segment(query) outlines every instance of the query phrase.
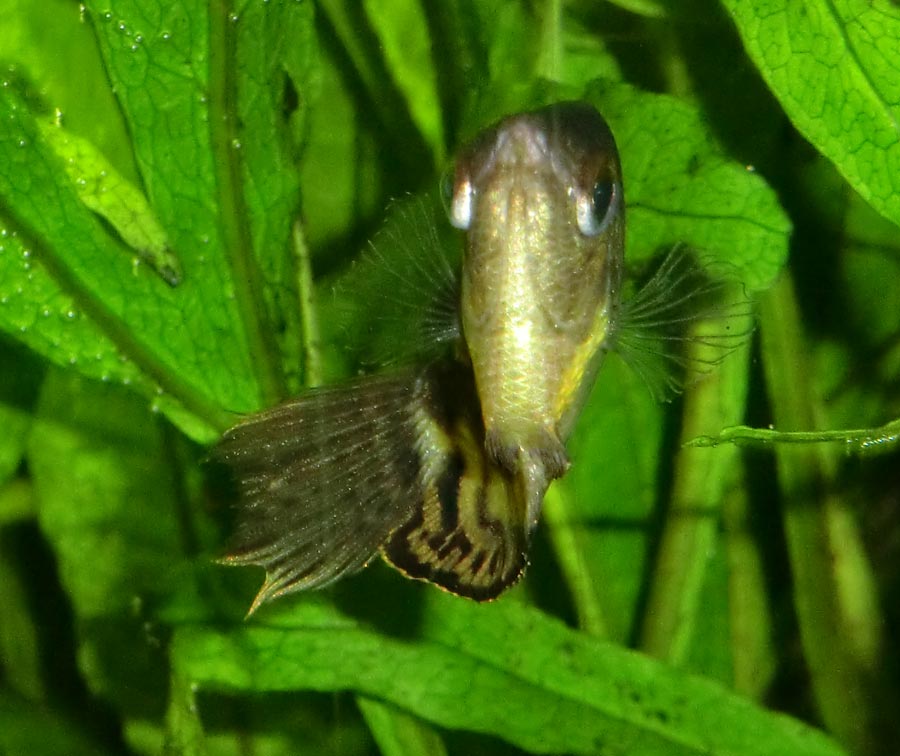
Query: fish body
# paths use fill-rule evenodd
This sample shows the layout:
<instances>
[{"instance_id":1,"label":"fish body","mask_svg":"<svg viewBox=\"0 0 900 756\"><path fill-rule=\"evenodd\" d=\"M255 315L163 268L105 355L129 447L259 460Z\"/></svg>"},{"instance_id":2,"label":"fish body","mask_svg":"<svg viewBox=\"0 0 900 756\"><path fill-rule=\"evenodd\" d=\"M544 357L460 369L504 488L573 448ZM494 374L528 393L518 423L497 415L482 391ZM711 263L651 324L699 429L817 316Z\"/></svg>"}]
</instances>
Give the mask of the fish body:
<instances>
[{"instance_id":1,"label":"fish body","mask_svg":"<svg viewBox=\"0 0 900 756\"><path fill-rule=\"evenodd\" d=\"M529 518L536 523L547 482L562 475L569 465L565 445L613 328L621 282L625 229L621 171L614 139L604 120L592 107L579 103L565 103L508 118L483 134L457 158L451 212L452 223L467 230L460 303L463 336L473 368L486 432L486 449L491 458L535 487L529 494Z\"/></svg>"},{"instance_id":2,"label":"fish body","mask_svg":"<svg viewBox=\"0 0 900 756\"><path fill-rule=\"evenodd\" d=\"M402 572L475 600L494 599L522 575L546 488L570 466L565 444L617 326L625 234L621 169L613 136L602 117L587 103L562 103L504 119L483 132L458 154L449 199L449 222L466 233L456 305L459 327L440 331L458 336L451 355L310 393L246 419L227 432L214 455L232 468L240 494L236 535L226 563L262 565L267 578L252 608L285 592L320 587L364 566L378 551Z\"/></svg>"}]
</instances>

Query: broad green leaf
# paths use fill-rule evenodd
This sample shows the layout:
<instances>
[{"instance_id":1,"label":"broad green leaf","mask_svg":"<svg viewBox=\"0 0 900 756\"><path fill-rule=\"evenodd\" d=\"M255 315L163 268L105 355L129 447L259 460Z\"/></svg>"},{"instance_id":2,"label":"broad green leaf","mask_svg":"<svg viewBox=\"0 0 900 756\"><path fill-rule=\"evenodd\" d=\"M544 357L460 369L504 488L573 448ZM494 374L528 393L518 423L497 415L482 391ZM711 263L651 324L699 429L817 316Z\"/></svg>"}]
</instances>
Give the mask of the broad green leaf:
<instances>
[{"instance_id":1,"label":"broad green leaf","mask_svg":"<svg viewBox=\"0 0 900 756\"><path fill-rule=\"evenodd\" d=\"M112 162L127 181L134 182L137 176L130 144L122 117L101 60L92 28L86 21L84 7L65 0L46 0L38 14L29 0L1 0L0 13L4 22L0 28L0 62L9 66L9 74L26 76L39 92L48 116L57 115L73 133L86 137Z\"/></svg>"},{"instance_id":2,"label":"broad green leaf","mask_svg":"<svg viewBox=\"0 0 900 756\"><path fill-rule=\"evenodd\" d=\"M86 364L85 373L126 383L136 382L138 375L122 358L138 363L148 379L139 384L150 395L167 391L206 419L217 417L205 394L211 386L197 378L196 390L185 381L189 368L178 377L176 366L191 365L190 354L205 356L187 329L175 327L169 320L188 302L189 284L174 290L149 271L135 271L129 257L79 198L56 153L43 141L36 123L19 98L5 88L0 94L0 198L6 213L14 218L16 229L5 228L5 237L0 242L0 265L4 271L0 303L5 327L32 346L40 345L60 363ZM189 426L201 436L203 426L196 420ZM82 317L92 321L87 329L78 327Z\"/></svg>"},{"instance_id":3,"label":"broad green leaf","mask_svg":"<svg viewBox=\"0 0 900 756\"><path fill-rule=\"evenodd\" d=\"M283 361L295 375L299 369L294 270L289 243L290 225L298 208L297 179L291 168L296 146L278 123L286 84L303 89L312 54L309 7L294 5L250 12L237 26L248 40L267 39L265 49L290 37L284 56L260 60L252 44L239 49L241 99L236 110L223 93L227 84L206 76L204 45L193 45L186 60L180 56L189 38L209 43L205 8L184 6L170 13L144 15L145 8L120 2L116 14L106 9L95 14L103 51L130 124L143 180L161 224L185 270L185 279L174 291L161 290L139 270L132 271L131 259L86 210L59 157L45 143L20 99L5 91L6 176L16 175L16 183L0 187L7 213L15 223L6 235L16 234L25 246L11 243L2 258L8 270L3 312L9 331L62 364L80 365L90 375L134 385L196 437L208 439L227 421L219 408L242 410L259 403L257 384L276 397ZM240 221L247 213L224 213L214 200L222 183L212 149L226 156L224 172L238 182L241 166L232 144L221 144L225 127L198 141L214 111L233 122L241 115L249 135L244 145L253 165L247 176L247 197L233 181L217 194L223 203L250 208L249 223ZM279 356L269 323L276 309L288 320L279 329L286 359ZM234 54L222 29L212 40L225 53ZM84 318L89 321L77 334L61 325ZM283 61L284 69L270 71L271 61ZM242 334L250 333L252 362ZM36 327L36 312L51 320ZM161 96L167 101L164 110L157 109ZM25 200L24 188L36 187ZM84 155L90 143L80 141Z\"/></svg>"},{"instance_id":4,"label":"broad green leaf","mask_svg":"<svg viewBox=\"0 0 900 756\"><path fill-rule=\"evenodd\" d=\"M628 238L627 259L639 260L681 242L733 267L736 277L751 291L763 290L771 284L786 260L791 225L776 196L763 179L728 157L706 128L697 109L672 97L637 92L629 87L598 84L589 89L587 97L604 114L615 134L622 160L628 218Z\"/></svg>"},{"instance_id":5,"label":"broad green leaf","mask_svg":"<svg viewBox=\"0 0 900 756\"><path fill-rule=\"evenodd\" d=\"M51 372L43 385L38 413L29 439L28 464L34 475L39 523L57 558L60 577L78 620L80 667L93 692L131 712L149 713L158 705L166 684L165 661L158 634L165 631L156 625L160 612L198 612L192 563L180 545L192 535L184 530L183 515L178 509L176 470L165 460L174 458L161 419L148 411L139 398L119 387L86 382L75 373Z\"/></svg>"},{"instance_id":6,"label":"broad green leaf","mask_svg":"<svg viewBox=\"0 0 900 756\"><path fill-rule=\"evenodd\" d=\"M868 3L857 0L805 0L799 3L788 0L723 0L733 17L748 53L798 130L823 154L831 160L853 188L885 217L900 225L900 74L900 8L888 0L878 0Z\"/></svg>"},{"instance_id":7,"label":"broad green leaf","mask_svg":"<svg viewBox=\"0 0 900 756\"><path fill-rule=\"evenodd\" d=\"M841 749L819 733L781 715L769 713L707 681L682 674L626 650L589 639L541 613L512 601L480 606L430 591L427 608L415 639L391 637L317 602L300 603L264 624L230 630L197 627L181 629L174 640L173 659L181 673L204 688L218 690L289 690L301 687L327 691L353 689L375 695L445 727L493 733L532 752L594 754L774 754L841 754Z\"/></svg>"},{"instance_id":8,"label":"broad green leaf","mask_svg":"<svg viewBox=\"0 0 900 756\"><path fill-rule=\"evenodd\" d=\"M253 241L246 217L248 202L241 189L243 138L235 56L239 54L240 14L230 19L224 8L211 8L197 1L157 8L141 2L122 1L111 10L105 3L88 3L102 53L132 136L139 171L154 209L169 232L172 246L184 266L185 280L180 289L181 302L166 303L165 313L182 312L182 354L176 368L182 377L192 376L220 406L236 411L249 409L248 400L256 395L258 403L274 401L283 390L280 360L273 328L267 321L262 275L251 252Z\"/></svg>"},{"instance_id":9,"label":"broad green leaf","mask_svg":"<svg viewBox=\"0 0 900 756\"><path fill-rule=\"evenodd\" d=\"M65 290L48 269L35 258L32 246L23 242L16 230L3 226L0 232L0 326L22 343L59 367L75 370L89 377L135 387L158 408L164 406L168 414L189 434L199 438L212 438L209 426L189 413L123 353L115 342L115 334L107 334L83 308L89 304L87 299ZM126 250L116 249L116 256L128 260Z\"/></svg>"}]
</instances>

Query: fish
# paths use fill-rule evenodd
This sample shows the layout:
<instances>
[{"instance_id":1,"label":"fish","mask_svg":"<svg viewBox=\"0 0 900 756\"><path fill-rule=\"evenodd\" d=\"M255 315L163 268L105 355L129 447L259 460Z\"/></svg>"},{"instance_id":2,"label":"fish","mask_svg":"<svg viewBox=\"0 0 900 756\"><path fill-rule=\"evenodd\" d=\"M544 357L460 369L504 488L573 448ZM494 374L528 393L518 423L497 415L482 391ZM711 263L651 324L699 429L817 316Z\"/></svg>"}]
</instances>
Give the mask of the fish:
<instances>
[{"instance_id":1,"label":"fish","mask_svg":"<svg viewBox=\"0 0 900 756\"><path fill-rule=\"evenodd\" d=\"M716 292L681 255L669 259L631 303L623 302L625 203L620 158L611 128L592 105L571 100L511 115L486 128L458 152L445 186L446 224L463 236L461 261L432 263L425 248L438 245L434 238L413 237L399 268L374 255L397 281L380 284L376 296L410 310L412 294L431 293L431 304L418 305L419 326L402 335L428 342L416 357L345 383L313 389L286 403L245 418L225 433L213 456L230 469L239 493L235 533L224 564L262 566L267 574L249 612L282 595L327 586L369 564L378 554L402 573L477 602L496 599L523 576L546 491L571 465L566 446L606 354L630 332L635 354L664 352L657 341L682 337L659 335L659 323L683 324L684 318L667 304L671 292L676 303L693 302ZM636 369L653 373L640 357Z\"/></svg>"}]
</instances>

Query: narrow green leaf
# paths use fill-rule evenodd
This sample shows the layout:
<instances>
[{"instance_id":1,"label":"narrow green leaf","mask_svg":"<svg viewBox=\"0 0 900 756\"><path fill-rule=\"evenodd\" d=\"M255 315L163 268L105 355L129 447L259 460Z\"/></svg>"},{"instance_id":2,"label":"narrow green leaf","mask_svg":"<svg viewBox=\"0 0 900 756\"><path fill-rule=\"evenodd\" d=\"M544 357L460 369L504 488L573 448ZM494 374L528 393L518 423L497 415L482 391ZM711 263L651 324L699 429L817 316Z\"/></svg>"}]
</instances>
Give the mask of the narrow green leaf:
<instances>
[{"instance_id":1,"label":"narrow green leaf","mask_svg":"<svg viewBox=\"0 0 900 756\"><path fill-rule=\"evenodd\" d=\"M733 660L733 686L735 691L757 701L763 701L773 681L778 663L777 649L773 629L775 619L766 589L764 557L755 543L753 502L747 491L745 476L742 471L735 474L731 489L727 491L722 507L728 568L728 605L731 648Z\"/></svg>"},{"instance_id":2,"label":"narrow green leaf","mask_svg":"<svg viewBox=\"0 0 900 756\"><path fill-rule=\"evenodd\" d=\"M432 173L435 167L433 150L415 117L425 117L427 123L439 123L435 115L423 113L424 98L418 95L414 114L410 110L411 102L407 100L411 81L409 76L401 76L405 90L398 89L390 68L398 59L394 48L389 56L381 47L373 25L366 15L365 5L354 0L319 0L317 7L323 26L328 25L325 39L336 38L341 53L332 61L345 75L350 69L350 86L358 90L353 93L356 106L364 103L362 110L354 109L356 117L360 117L366 137L371 136L388 152L375 151L377 165L388 168L380 179L387 179L389 188L396 179L406 179L406 184L395 185L397 191L408 191ZM401 40L402 34L398 31L391 36ZM381 11L386 23L389 15ZM418 33L424 33L420 25Z\"/></svg>"},{"instance_id":3,"label":"narrow green leaf","mask_svg":"<svg viewBox=\"0 0 900 756\"><path fill-rule=\"evenodd\" d=\"M376 741L383 756L446 756L447 751L439 735L422 721L393 706L362 696L357 696L357 703Z\"/></svg>"},{"instance_id":4,"label":"narrow green leaf","mask_svg":"<svg viewBox=\"0 0 900 756\"><path fill-rule=\"evenodd\" d=\"M711 645L710 640L702 637L698 629L703 619L716 615L727 617L726 611L717 612L716 606L728 606L724 601L703 601L708 569L719 542L721 504L741 463L739 452L733 448L704 450L687 447L680 449L675 461L673 485L656 559L654 579L651 584L642 631L641 648L656 657L668 660L677 665L684 664L692 648ZM745 411L750 346L749 341L688 389L685 396L682 431L682 440L690 440L704 429L714 429L743 417ZM749 330L751 325L749 316L733 324L737 331ZM713 635L725 644L728 632ZM704 345L695 345L694 349L702 353Z\"/></svg>"},{"instance_id":5,"label":"narrow green leaf","mask_svg":"<svg viewBox=\"0 0 900 756\"><path fill-rule=\"evenodd\" d=\"M649 18L660 18L666 16L666 9L665 4L658 2L658 0L610 0L611 3L633 13L645 16Z\"/></svg>"},{"instance_id":6,"label":"narrow green leaf","mask_svg":"<svg viewBox=\"0 0 900 756\"><path fill-rule=\"evenodd\" d=\"M379 40L389 68L398 87L405 97L411 115L433 153L435 165L441 166L445 159L445 142L441 120L440 97L437 89L438 85L433 56L433 46L424 9L420 0L366 0L363 4L368 20Z\"/></svg>"},{"instance_id":7,"label":"narrow green leaf","mask_svg":"<svg viewBox=\"0 0 900 756\"><path fill-rule=\"evenodd\" d=\"M3 65L9 65L9 74L27 77L47 108L43 115L61 117L67 128L91 141L128 181L135 181L137 176L129 139L97 47L93 30L86 20L83 6L64 0L45 0L38 13L30 0L0 0L0 17L4 18L0 30L0 47Z\"/></svg>"},{"instance_id":8,"label":"narrow green leaf","mask_svg":"<svg viewBox=\"0 0 900 756\"><path fill-rule=\"evenodd\" d=\"M120 175L88 141L68 133L59 122L52 123L39 123L40 133L58 156L81 201L91 210L108 222L118 233L122 240L158 273L171 286L179 284L182 275L180 263L169 247L167 236L140 191Z\"/></svg>"},{"instance_id":9,"label":"narrow green leaf","mask_svg":"<svg viewBox=\"0 0 900 756\"><path fill-rule=\"evenodd\" d=\"M200 719L194 690L191 685L174 673L171 676L169 705L167 710L166 733L164 752L167 756L205 756L208 752L205 742L202 723Z\"/></svg>"},{"instance_id":10,"label":"narrow green leaf","mask_svg":"<svg viewBox=\"0 0 900 756\"><path fill-rule=\"evenodd\" d=\"M294 393L299 389L302 366L300 307L298 299L296 267L290 241L291 229L300 212L299 163L310 103L317 93L318 51L313 28L313 7L311 3L235 3L236 20L230 23L235 37L234 59L225 63L236 70L236 113L228 113L238 121L237 138L241 145L235 156L241 167L241 183L252 241L253 255L260 270L267 323L274 324L281 363Z\"/></svg>"}]
</instances>

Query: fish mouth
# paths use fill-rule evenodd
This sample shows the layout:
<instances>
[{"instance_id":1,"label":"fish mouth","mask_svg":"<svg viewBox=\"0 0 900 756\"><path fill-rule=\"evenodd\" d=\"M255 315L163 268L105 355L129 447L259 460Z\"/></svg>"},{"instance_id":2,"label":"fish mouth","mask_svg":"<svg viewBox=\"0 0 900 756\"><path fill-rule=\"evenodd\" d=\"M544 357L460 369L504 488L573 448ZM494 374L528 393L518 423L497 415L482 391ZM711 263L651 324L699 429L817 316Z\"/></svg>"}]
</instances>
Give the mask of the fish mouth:
<instances>
[{"instance_id":1,"label":"fish mouth","mask_svg":"<svg viewBox=\"0 0 900 756\"><path fill-rule=\"evenodd\" d=\"M535 175L542 174L554 177L555 181L567 185L573 182L573 166L553 146L555 138L545 123L540 122L529 113L508 120L492 134L492 139L481 145L477 162L478 168L471 173L470 180L476 185L484 183L489 175L511 171Z\"/></svg>"},{"instance_id":2,"label":"fish mouth","mask_svg":"<svg viewBox=\"0 0 900 756\"><path fill-rule=\"evenodd\" d=\"M546 165L550 162L547 136L545 132L526 120L520 119L510 123L503 129L498 132L497 139L493 152L495 166L501 166L523 168L532 168Z\"/></svg>"}]
</instances>

